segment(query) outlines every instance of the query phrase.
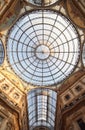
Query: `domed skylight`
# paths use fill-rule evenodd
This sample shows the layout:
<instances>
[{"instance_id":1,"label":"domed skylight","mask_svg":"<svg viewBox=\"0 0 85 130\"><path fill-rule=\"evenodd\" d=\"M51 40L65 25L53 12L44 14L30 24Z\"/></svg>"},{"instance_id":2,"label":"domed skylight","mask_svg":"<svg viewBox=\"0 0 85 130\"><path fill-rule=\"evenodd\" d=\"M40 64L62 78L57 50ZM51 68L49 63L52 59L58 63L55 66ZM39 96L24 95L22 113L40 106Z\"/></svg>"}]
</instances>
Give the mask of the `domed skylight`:
<instances>
[{"instance_id":1,"label":"domed skylight","mask_svg":"<svg viewBox=\"0 0 85 130\"><path fill-rule=\"evenodd\" d=\"M72 24L71 21L64 16L60 13L49 10L36 10L26 14L19 19L10 31L9 34L7 42L7 53L9 62L11 66L11 67L18 76L28 83L30 83L34 85L44 86L56 84L60 82L66 78L71 74L75 67L78 61L80 52L80 45L77 32L75 28Z\"/></svg>"}]
</instances>

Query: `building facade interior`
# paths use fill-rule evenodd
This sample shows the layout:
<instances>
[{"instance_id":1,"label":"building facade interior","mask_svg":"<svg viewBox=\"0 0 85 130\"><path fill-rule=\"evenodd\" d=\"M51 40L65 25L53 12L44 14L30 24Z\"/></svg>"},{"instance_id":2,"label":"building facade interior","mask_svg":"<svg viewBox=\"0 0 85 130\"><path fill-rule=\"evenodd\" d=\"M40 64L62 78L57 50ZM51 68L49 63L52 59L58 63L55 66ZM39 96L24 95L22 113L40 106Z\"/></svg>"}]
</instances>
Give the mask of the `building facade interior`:
<instances>
[{"instance_id":1,"label":"building facade interior","mask_svg":"<svg viewBox=\"0 0 85 130\"><path fill-rule=\"evenodd\" d=\"M85 0L0 0L0 130L85 130Z\"/></svg>"}]
</instances>

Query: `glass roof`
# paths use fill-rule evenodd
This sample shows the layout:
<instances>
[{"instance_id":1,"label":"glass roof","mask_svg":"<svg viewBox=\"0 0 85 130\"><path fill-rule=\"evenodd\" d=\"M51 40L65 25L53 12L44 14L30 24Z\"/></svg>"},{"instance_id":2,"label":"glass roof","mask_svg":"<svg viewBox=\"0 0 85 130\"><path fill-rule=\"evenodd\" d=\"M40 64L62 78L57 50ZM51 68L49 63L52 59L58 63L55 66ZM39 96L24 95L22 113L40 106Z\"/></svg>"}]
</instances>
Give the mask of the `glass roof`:
<instances>
[{"instance_id":1,"label":"glass roof","mask_svg":"<svg viewBox=\"0 0 85 130\"><path fill-rule=\"evenodd\" d=\"M27 98L28 104L28 114L29 124L30 130L34 130L33 129L38 126L42 127L40 126L44 126L46 127L50 129L48 130L54 130L55 120L56 105L57 101L57 94L56 92L49 89L43 89L39 88L41 89L37 89L31 90L28 94Z\"/></svg>"},{"instance_id":2,"label":"glass roof","mask_svg":"<svg viewBox=\"0 0 85 130\"><path fill-rule=\"evenodd\" d=\"M53 4L57 2L58 1L60 0L25 0L25 1L37 6L48 6Z\"/></svg>"},{"instance_id":3,"label":"glass roof","mask_svg":"<svg viewBox=\"0 0 85 130\"><path fill-rule=\"evenodd\" d=\"M50 10L37 10L29 13L27 13L20 18L11 29L8 35L7 46L7 52L8 60L11 66L11 67L18 76L28 83L30 83L34 85L45 86L56 84L60 82L66 78L71 74L75 67L78 61L80 53L80 42L78 36L78 34L75 28L69 19L68 19L63 15L61 13Z\"/></svg>"},{"instance_id":4,"label":"glass roof","mask_svg":"<svg viewBox=\"0 0 85 130\"><path fill-rule=\"evenodd\" d=\"M84 67L85 65L85 42L83 46L83 51L82 56Z\"/></svg>"},{"instance_id":5,"label":"glass roof","mask_svg":"<svg viewBox=\"0 0 85 130\"><path fill-rule=\"evenodd\" d=\"M0 65L3 63L4 59L4 49L2 41L0 39Z\"/></svg>"}]
</instances>

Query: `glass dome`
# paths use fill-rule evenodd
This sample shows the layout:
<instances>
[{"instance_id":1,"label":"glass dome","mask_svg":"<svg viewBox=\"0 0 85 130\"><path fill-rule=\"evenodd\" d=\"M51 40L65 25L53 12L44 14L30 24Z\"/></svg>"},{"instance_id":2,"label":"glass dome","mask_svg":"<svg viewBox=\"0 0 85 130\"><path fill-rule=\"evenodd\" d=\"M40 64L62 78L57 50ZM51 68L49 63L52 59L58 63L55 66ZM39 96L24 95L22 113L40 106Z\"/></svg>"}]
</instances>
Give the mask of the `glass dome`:
<instances>
[{"instance_id":1,"label":"glass dome","mask_svg":"<svg viewBox=\"0 0 85 130\"><path fill-rule=\"evenodd\" d=\"M59 1L60 0L24 0L27 2L33 5L39 6L43 7L44 5L44 7L47 6L53 5L55 3Z\"/></svg>"},{"instance_id":2,"label":"glass dome","mask_svg":"<svg viewBox=\"0 0 85 130\"><path fill-rule=\"evenodd\" d=\"M57 84L69 76L75 68L77 64L79 58L80 50L80 42L78 36L78 34L75 28L69 19L68 19L63 15L61 13L50 10L37 10L26 14L21 17L15 24L11 29L8 35L7 46L7 52L8 60L11 66L11 67L18 76L28 83L30 83L34 85L45 86Z\"/></svg>"},{"instance_id":3,"label":"glass dome","mask_svg":"<svg viewBox=\"0 0 85 130\"><path fill-rule=\"evenodd\" d=\"M43 126L41 127L47 127L48 129L49 130L54 130L55 122L56 105L57 103L57 93L54 91L53 90L40 88L41 89L37 89L31 90L28 94L27 98L28 106L28 114L29 124L30 130L34 130L35 128L41 126L39 127Z\"/></svg>"},{"instance_id":4,"label":"glass dome","mask_svg":"<svg viewBox=\"0 0 85 130\"><path fill-rule=\"evenodd\" d=\"M2 41L0 39L0 65L3 63L4 59L4 49Z\"/></svg>"}]
</instances>

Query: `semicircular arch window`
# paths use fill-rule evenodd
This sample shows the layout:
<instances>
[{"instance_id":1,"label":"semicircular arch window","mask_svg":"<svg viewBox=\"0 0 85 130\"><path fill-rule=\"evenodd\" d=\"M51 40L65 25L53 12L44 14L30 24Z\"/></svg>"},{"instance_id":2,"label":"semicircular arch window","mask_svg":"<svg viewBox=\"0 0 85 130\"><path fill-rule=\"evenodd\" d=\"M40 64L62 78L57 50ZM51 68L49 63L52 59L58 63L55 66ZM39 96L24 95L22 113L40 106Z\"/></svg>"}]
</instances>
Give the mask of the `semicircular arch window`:
<instances>
[{"instance_id":1,"label":"semicircular arch window","mask_svg":"<svg viewBox=\"0 0 85 130\"><path fill-rule=\"evenodd\" d=\"M80 41L78 37L78 34L75 28L72 24L70 20L68 19L63 15L61 13L50 10L36 10L26 14L21 17L11 29L8 36L7 45L7 54L9 62L11 66L11 67L18 76L28 83L34 84L35 85L44 86L56 84L67 78L73 71L74 70L79 58L80 52Z\"/></svg>"},{"instance_id":2,"label":"semicircular arch window","mask_svg":"<svg viewBox=\"0 0 85 130\"><path fill-rule=\"evenodd\" d=\"M0 65L3 63L4 59L4 47L2 41L0 39Z\"/></svg>"},{"instance_id":3,"label":"semicircular arch window","mask_svg":"<svg viewBox=\"0 0 85 130\"><path fill-rule=\"evenodd\" d=\"M54 4L58 2L60 0L24 0L27 2L33 5L40 6L40 7L53 5Z\"/></svg>"},{"instance_id":4,"label":"semicircular arch window","mask_svg":"<svg viewBox=\"0 0 85 130\"><path fill-rule=\"evenodd\" d=\"M83 46L83 51L82 56L83 64L85 67L85 42Z\"/></svg>"}]
</instances>

